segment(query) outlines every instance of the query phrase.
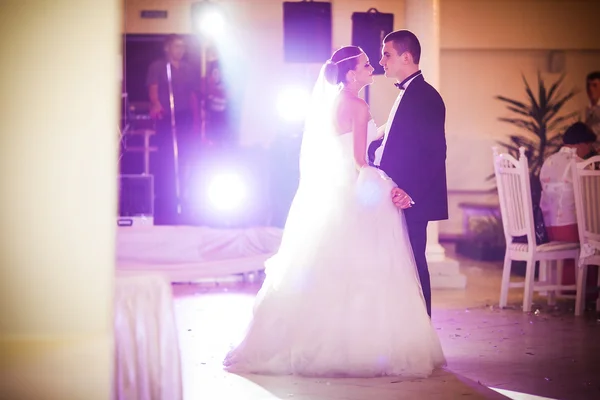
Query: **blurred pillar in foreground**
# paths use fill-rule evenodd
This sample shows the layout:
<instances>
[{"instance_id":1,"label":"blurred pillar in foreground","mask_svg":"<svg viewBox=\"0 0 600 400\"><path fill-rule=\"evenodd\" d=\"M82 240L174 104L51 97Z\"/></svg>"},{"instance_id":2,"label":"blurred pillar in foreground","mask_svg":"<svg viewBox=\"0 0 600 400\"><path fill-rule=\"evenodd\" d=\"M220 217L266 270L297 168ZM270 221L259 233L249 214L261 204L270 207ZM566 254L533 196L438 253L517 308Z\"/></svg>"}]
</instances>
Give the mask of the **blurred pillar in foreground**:
<instances>
[{"instance_id":1,"label":"blurred pillar in foreground","mask_svg":"<svg viewBox=\"0 0 600 400\"><path fill-rule=\"evenodd\" d=\"M109 399L111 394L113 355L112 307L115 257L114 252L115 231L120 52L121 2L117 0L92 1L80 0L4 0L0 6L0 52L2 59L0 70L0 222L2 227L0 241L0 397L14 399Z\"/></svg>"}]
</instances>

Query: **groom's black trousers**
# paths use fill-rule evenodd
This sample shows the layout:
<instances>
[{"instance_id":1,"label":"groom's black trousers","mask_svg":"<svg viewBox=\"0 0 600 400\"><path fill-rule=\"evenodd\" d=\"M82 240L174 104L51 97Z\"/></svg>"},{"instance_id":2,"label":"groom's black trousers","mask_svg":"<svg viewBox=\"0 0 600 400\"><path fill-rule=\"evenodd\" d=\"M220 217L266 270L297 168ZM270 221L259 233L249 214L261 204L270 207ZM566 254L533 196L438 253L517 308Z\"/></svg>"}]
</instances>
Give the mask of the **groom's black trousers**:
<instances>
[{"instance_id":1,"label":"groom's black trousers","mask_svg":"<svg viewBox=\"0 0 600 400\"><path fill-rule=\"evenodd\" d=\"M428 221L410 221L406 221L410 241L415 259L424 297L427 309L427 313L431 318L431 295L430 276L427 263L426 254L427 230Z\"/></svg>"}]
</instances>

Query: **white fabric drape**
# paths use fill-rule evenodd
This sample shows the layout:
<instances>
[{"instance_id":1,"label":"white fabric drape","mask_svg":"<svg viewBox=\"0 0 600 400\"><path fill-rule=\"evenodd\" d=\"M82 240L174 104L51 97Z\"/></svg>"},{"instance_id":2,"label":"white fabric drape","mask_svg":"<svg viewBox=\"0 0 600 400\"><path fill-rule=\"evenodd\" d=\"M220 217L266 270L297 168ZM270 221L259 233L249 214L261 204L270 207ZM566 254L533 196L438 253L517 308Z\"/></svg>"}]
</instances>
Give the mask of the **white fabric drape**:
<instances>
[{"instance_id":1,"label":"white fabric drape","mask_svg":"<svg viewBox=\"0 0 600 400\"><path fill-rule=\"evenodd\" d=\"M158 274L141 274L122 272L117 272L115 287L115 318L114 322L115 344L115 361L114 400L182 400L182 389L180 355L174 311L172 292L170 282L164 277Z\"/></svg>"},{"instance_id":2,"label":"white fabric drape","mask_svg":"<svg viewBox=\"0 0 600 400\"><path fill-rule=\"evenodd\" d=\"M117 255L118 269L142 272L159 271L172 281L184 281L207 277L213 277L262 270L264 261L276 252L279 247L282 232L279 228L261 227L246 229L215 229L204 227L180 226L150 226L148 227L128 227L119 228L117 238Z\"/></svg>"}]
</instances>

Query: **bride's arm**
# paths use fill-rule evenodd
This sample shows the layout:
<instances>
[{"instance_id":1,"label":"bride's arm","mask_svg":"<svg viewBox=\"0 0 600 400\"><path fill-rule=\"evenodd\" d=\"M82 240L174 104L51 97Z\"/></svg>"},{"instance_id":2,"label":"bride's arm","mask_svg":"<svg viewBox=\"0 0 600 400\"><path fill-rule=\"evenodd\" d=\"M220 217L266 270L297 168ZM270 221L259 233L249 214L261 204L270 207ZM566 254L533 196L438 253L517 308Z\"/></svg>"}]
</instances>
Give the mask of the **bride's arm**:
<instances>
[{"instance_id":1,"label":"bride's arm","mask_svg":"<svg viewBox=\"0 0 600 400\"><path fill-rule=\"evenodd\" d=\"M362 99L357 99L353 108L353 143L354 157L356 165L358 169L369 165L366 159L367 145L367 135L368 123L371 118L368 106Z\"/></svg>"}]
</instances>

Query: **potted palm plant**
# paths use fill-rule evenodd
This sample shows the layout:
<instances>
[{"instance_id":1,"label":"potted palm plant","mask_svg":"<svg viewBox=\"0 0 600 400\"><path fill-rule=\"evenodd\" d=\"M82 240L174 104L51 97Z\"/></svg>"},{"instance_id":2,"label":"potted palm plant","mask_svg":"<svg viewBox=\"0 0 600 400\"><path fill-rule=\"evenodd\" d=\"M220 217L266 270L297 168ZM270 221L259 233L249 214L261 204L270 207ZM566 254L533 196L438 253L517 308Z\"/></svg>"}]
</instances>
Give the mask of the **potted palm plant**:
<instances>
[{"instance_id":1,"label":"potted palm plant","mask_svg":"<svg viewBox=\"0 0 600 400\"><path fill-rule=\"evenodd\" d=\"M574 112L564 115L559 114L564 105L578 93L574 90L570 90L565 93L561 93L561 85L566 75L563 75L548 87L538 71L537 97L527 80L523 77L526 94L526 101L520 101L499 95L494 98L506 103L506 108L515 115L508 117L501 117L497 120L510 124L519 129L520 133L509 135L509 141L499 141L498 143L505 147L510 154L518 158L519 147L525 147L530 169L530 176L532 180L538 181L542 164L547 157L557 151L562 146L562 133L574 120L579 112Z\"/></svg>"}]
</instances>

